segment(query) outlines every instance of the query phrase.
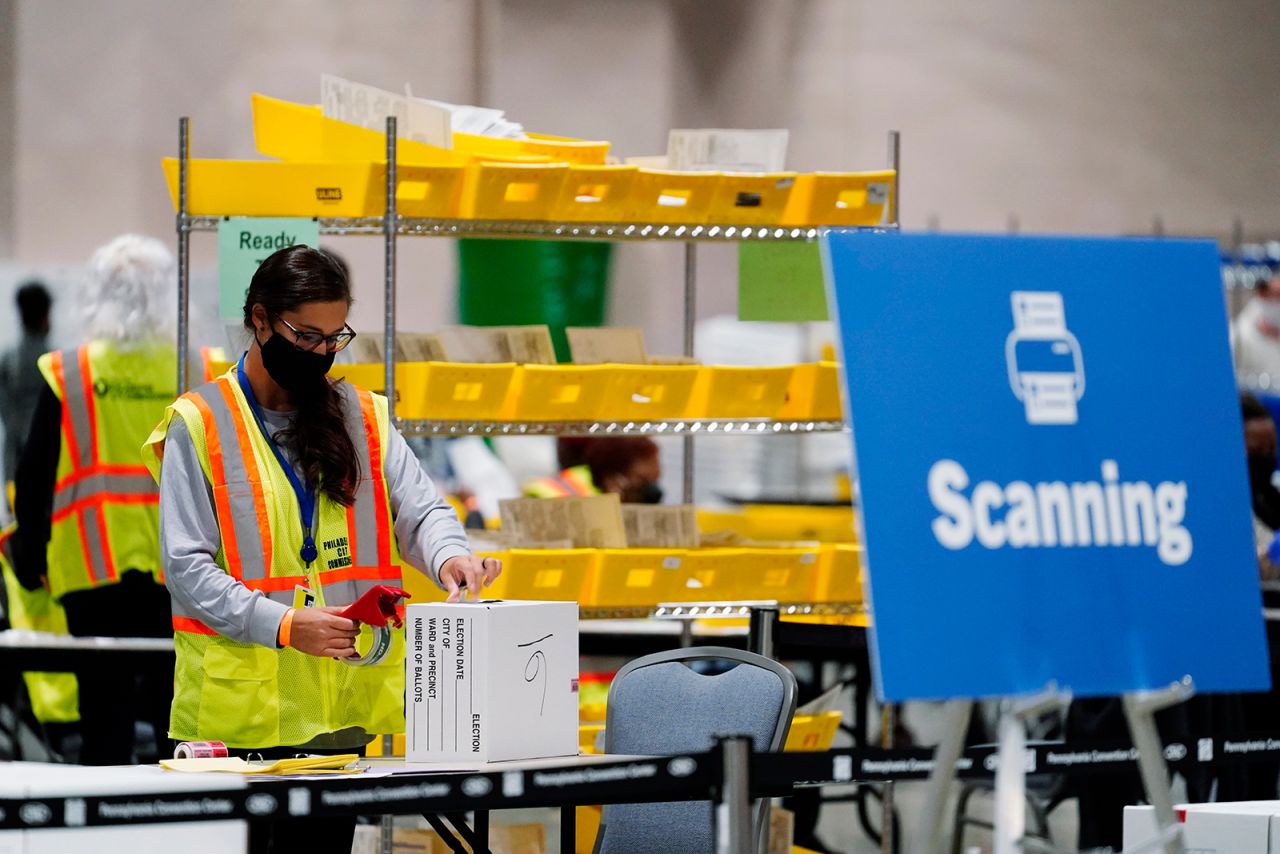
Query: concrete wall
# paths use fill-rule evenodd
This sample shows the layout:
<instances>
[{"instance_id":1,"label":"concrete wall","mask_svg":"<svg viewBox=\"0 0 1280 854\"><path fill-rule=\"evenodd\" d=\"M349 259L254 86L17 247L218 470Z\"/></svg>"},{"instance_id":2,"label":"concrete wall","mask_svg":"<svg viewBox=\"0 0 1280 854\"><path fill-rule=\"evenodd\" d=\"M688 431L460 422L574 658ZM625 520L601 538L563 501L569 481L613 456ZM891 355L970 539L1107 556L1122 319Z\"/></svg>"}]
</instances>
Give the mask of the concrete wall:
<instances>
[{"instance_id":1,"label":"concrete wall","mask_svg":"<svg viewBox=\"0 0 1280 854\"><path fill-rule=\"evenodd\" d=\"M907 227L1002 231L1013 214L1025 231L1145 232L1157 213L1174 232L1225 234L1236 215L1255 233L1280 233L1280 204L1271 175L1280 174L1280 116L1271 93L1280 91L1280 6L1271 0L1102 2L997 0L956 4L903 0L891 4L850 0L441 0L222 2L191 0L60 1L0 0L0 248L20 264L76 263L109 236L128 229L170 235L173 217L157 161L176 150L177 116L192 115L196 156L252 156L249 92L256 90L300 101L317 100L319 72L330 71L393 89L410 80L416 92L498 105L533 129L612 139L619 154L660 153L671 126L779 126L791 128L791 165L800 169L873 168L885 163L885 130L903 131L903 219ZM645 326L655 350L676 350L681 342L671 307L681 291L681 252L677 246L622 246L617 253L613 320ZM452 317L453 251L443 240L401 242L401 299L410 327L427 328ZM358 271L356 325L379 326L381 246L367 237L336 242ZM701 314L732 310L734 255L728 247L699 250ZM196 268L211 268L213 237L194 238Z\"/></svg>"}]
</instances>

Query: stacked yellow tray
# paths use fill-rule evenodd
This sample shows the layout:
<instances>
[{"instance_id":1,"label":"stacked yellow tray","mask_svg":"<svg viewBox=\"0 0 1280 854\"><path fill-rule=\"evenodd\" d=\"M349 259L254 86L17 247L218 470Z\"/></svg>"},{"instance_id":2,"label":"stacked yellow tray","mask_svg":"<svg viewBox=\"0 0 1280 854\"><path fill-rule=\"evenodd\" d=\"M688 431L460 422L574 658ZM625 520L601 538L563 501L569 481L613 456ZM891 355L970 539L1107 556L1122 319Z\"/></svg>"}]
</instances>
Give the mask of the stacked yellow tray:
<instances>
[{"instance_id":1,"label":"stacked yellow tray","mask_svg":"<svg viewBox=\"0 0 1280 854\"><path fill-rule=\"evenodd\" d=\"M840 420L840 408L836 369L825 364L769 367L623 365L536 365L411 362L397 364L397 416L410 419L531 422L593 421L637 421L691 419L729 419ZM382 364L335 365L330 374L378 391L385 385Z\"/></svg>"},{"instance_id":2,"label":"stacked yellow tray","mask_svg":"<svg viewBox=\"0 0 1280 854\"><path fill-rule=\"evenodd\" d=\"M454 132L452 149L411 140L397 139L396 213L410 218L586 222L620 222L759 226L876 225L883 220L895 179L894 171L835 173L740 173L668 171L607 164L609 142L528 133L524 139L500 139ZM188 214L200 216L374 217L385 214L386 134L325 117L319 107L252 95L256 148L272 161L194 159L189 162ZM178 162L166 157L164 167L175 209L178 203Z\"/></svg>"}]
</instances>

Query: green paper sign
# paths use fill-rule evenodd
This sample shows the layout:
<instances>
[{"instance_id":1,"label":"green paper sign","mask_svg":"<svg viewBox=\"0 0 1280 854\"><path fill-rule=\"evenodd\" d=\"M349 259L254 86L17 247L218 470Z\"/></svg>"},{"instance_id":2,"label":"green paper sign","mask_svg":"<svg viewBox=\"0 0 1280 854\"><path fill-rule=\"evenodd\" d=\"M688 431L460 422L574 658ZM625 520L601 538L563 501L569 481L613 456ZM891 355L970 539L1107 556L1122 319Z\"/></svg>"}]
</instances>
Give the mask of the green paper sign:
<instances>
[{"instance_id":1,"label":"green paper sign","mask_svg":"<svg viewBox=\"0 0 1280 854\"><path fill-rule=\"evenodd\" d=\"M767 321L790 322L823 321L828 320L827 298L818 244L814 242L744 242L739 244L739 319L746 321Z\"/></svg>"},{"instance_id":2,"label":"green paper sign","mask_svg":"<svg viewBox=\"0 0 1280 854\"><path fill-rule=\"evenodd\" d=\"M298 244L315 247L319 245L319 225L317 220L308 218L231 218L220 221L218 230L219 314L223 320L242 320L245 296L251 279L263 260L279 249Z\"/></svg>"}]
</instances>

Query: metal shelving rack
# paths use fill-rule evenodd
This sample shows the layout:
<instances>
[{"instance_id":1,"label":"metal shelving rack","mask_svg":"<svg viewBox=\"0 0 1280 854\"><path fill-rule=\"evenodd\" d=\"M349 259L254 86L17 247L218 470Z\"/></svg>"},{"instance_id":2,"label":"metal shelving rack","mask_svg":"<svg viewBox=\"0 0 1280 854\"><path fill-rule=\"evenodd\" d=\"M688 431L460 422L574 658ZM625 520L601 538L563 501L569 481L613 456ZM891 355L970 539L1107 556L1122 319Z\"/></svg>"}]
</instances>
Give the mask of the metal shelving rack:
<instances>
[{"instance_id":1,"label":"metal shelving rack","mask_svg":"<svg viewBox=\"0 0 1280 854\"><path fill-rule=\"evenodd\" d=\"M664 421L528 422L469 422L395 419L396 245L400 236L672 242L684 244L683 350L685 356L693 356L696 313L696 248L699 243L731 243L745 241L815 241L824 227L793 227L714 224L628 223L571 223L405 218L396 213L396 118L387 117L385 215L381 217L319 218L321 235L382 235L384 240L384 340L385 392L391 402L393 418L403 432L417 436L522 436L537 435L617 436L626 435L679 436L684 438L683 501L690 503L693 497L694 436L707 435L795 435L848 430L847 425L838 421L806 421L682 419ZM189 386L189 243L191 233L215 231L222 217L188 215L190 140L190 119L183 116L179 124L179 209L175 220L178 239L178 388L184 392ZM888 206L888 222L877 229L899 228L900 138L898 131L889 131L889 161L895 175Z\"/></svg>"}]
</instances>

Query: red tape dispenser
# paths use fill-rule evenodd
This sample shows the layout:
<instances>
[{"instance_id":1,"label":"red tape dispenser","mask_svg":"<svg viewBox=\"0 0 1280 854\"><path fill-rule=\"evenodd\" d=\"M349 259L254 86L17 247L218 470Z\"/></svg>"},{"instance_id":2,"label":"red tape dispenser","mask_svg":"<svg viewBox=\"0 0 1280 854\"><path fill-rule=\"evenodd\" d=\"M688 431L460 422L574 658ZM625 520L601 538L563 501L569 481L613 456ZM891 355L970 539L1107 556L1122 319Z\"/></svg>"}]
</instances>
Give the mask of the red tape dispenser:
<instances>
[{"instance_id":1,"label":"red tape dispenser","mask_svg":"<svg viewBox=\"0 0 1280 854\"><path fill-rule=\"evenodd\" d=\"M399 628L404 624L397 611L397 607L403 599L410 598L410 594L402 589L385 585L375 585L338 616L369 625L373 630L373 643L368 653L338 659L351 666L364 666L378 663L387 655L392 643L391 627Z\"/></svg>"}]
</instances>

